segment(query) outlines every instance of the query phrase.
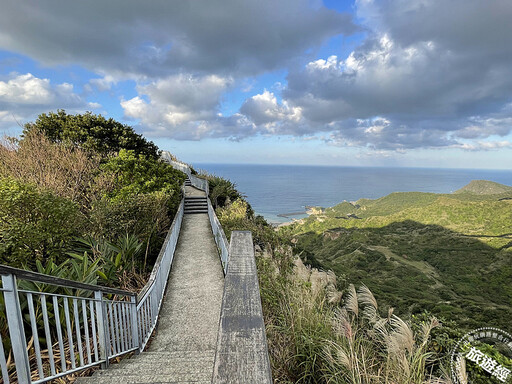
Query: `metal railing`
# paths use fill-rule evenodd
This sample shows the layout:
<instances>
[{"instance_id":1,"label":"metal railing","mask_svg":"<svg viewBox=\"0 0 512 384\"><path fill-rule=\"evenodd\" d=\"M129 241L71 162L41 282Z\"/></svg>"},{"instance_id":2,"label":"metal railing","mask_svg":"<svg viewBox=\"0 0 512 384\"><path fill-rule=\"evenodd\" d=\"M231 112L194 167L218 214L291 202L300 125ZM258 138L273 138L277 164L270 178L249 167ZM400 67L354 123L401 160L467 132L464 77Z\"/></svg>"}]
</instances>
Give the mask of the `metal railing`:
<instances>
[{"instance_id":1,"label":"metal railing","mask_svg":"<svg viewBox=\"0 0 512 384\"><path fill-rule=\"evenodd\" d=\"M208 207L208 214L212 231L219 253L224 273L226 276L229 260L229 244L221 225L217 217L214 209L208 196L209 194L209 184L207 179L198 177L192 175L191 170L188 165L172 160L169 153L163 150L162 154L162 158L176 169L186 173L190 180L192 185L196 188L205 191L207 197Z\"/></svg>"},{"instance_id":2,"label":"metal railing","mask_svg":"<svg viewBox=\"0 0 512 384\"><path fill-rule=\"evenodd\" d=\"M162 151L161 156L162 159L170 164L174 168L186 174L189 178L193 186L201 190L205 191L208 196L209 192L209 187L208 182L205 178L198 177L192 174L192 170L190 168L187 164L183 163L173 160L169 152L167 151Z\"/></svg>"},{"instance_id":3,"label":"metal railing","mask_svg":"<svg viewBox=\"0 0 512 384\"><path fill-rule=\"evenodd\" d=\"M157 323L181 227L184 211L183 198L156 262L148 282L138 295L127 291L82 283L0 265L1 282L0 293L0 382L8 384L12 380L22 384L39 384L98 365L108 366L110 359L132 352L138 353L145 348ZM229 244L209 199L207 199L209 219L225 274L228 268L229 254ZM208 180L192 175L188 166L169 160L170 164L176 163L180 167L185 166L192 185L209 194Z\"/></svg>"},{"instance_id":4,"label":"metal railing","mask_svg":"<svg viewBox=\"0 0 512 384\"><path fill-rule=\"evenodd\" d=\"M109 359L139 349L139 339L136 325L131 321L136 315L136 302L135 293L87 284L0 265L0 272L2 283L4 323L2 327L3 332L7 327L9 339L0 341L0 364L3 382L8 384L12 378L19 383L43 383L100 364L108 365ZM3 342L10 342L9 360L14 357L15 369L7 364Z\"/></svg>"},{"instance_id":5,"label":"metal railing","mask_svg":"<svg viewBox=\"0 0 512 384\"><path fill-rule=\"evenodd\" d=\"M225 276L227 273L228 264L229 258L229 244L227 240L226 236L218 219L216 215L213 207L209 198L208 199L208 213L211 226L215 241L217 245L220 254L220 258L222 263L224 274Z\"/></svg>"},{"instance_id":6,"label":"metal railing","mask_svg":"<svg viewBox=\"0 0 512 384\"><path fill-rule=\"evenodd\" d=\"M182 200L148 282L139 294L121 290L92 285L0 265L3 299L5 319L0 318L0 362L1 382L10 383L11 379L20 383L43 383L85 369L98 365L108 366L110 359L132 352L137 353L144 349L156 325L180 231L184 208L184 200ZM2 340L2 330L8 329L8 339ZM5 353L4 342L10 345L9 357ZM15 369L7 362L13 358Z\"/></svg>"},{"instance_id":7,"label":"metal railing","mask_svg":"<svg viewBox=\"0 0 512 384\"><path fill-rule=\"evenodd\" d=\"M166 239L158 257L148 282L138 295L137 306L137 320L140 343L140 350L144 349L153 331L156 326L164 294L172 264L176 247L178 240L184 213L184 200L182 200Z\"/></svg>"}]
</instances>

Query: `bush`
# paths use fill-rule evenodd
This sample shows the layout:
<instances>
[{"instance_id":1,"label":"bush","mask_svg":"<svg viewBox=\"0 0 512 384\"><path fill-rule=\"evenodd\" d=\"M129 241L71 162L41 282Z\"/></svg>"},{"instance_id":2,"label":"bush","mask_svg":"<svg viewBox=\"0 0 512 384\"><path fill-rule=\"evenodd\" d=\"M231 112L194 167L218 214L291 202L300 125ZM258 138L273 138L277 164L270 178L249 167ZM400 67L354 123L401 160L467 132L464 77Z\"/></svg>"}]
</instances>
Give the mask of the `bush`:
<instances>
[{"instance_id":1,"label":"bush","mask_svg":"<svg viewBox=\"0 0 512 384\"><path fill-rule=\"evenodd\" d=\"M100 175L100 156L94 156L83 150L69 146L53 143L41 133L32 131L25 134L23 140L18 140L11 138L6 139L0 146L0 176L14 178L23 182L34 184L39 188L49 190L58 196L67 198L77 202L84 213L89 208L92 201L100 197L102 193L106 193L112 186L112 177L104 173Z\"/></svg>"},{"instance_id":2,"label":"bush","mask_svg":"<svg viewBox=\"0 0 512 384\"><path fill-rule=\"evenodd\" d=\"M211 201L214 208L224 207L228 205L232 202L238 199L242 199L243 197L237 189L234 183L224 178L218 176L210 175L202 175L205 176L209 183L209 197Z\"/></svg>"},{"instance_id":3,"label":"bush","mask_svg":"<svg viewBox=\"0 0 512 384\"><path fill-rule=\"evenodd\" d=\"M168 197L159 191L154 193L138 195L127 195L113 200L106 198L96 202L91 210L89 224L88 233L97 239L104 239L113 242L127 234L133 235L140 241L145 242L145 257L150 256L150 258L158 253L167 229L170 224L170 218L168 215Z\"/></svg>"},{"instance_id":4,"label":"bush","mask_svg":"<svg viewBox=\"0 0 512 384\"><path fill-rule=\"evenodd\" d=\"M83 217L75 203L67 199L57 196L50 192L38 190L33 184L24 183L10 178L0 178L0 262L11 266L20 267L25 263L30 267L34 267L36 260L45 261L53 257L59 262L65 258L64 252L68 250L74 237L80 235L83 228Z\"/></svg>"},{"instance_id":5,"label":"bush","mask_svg":"<svg viewBox=\"0 0 512 384\"><path fill-rule=\"evenodd\" d=\"M38 132L42 133L51 141L55 143L68 143L76 147L101 154L104 158L123 149L132 150L138 155L141 154L154 159L158 159L159 155L158 147L152 142L147 140L142 136L136 133L131 127L118 122L111 118L107 119L100 115L96 115L89 112L82 115L69 115L63 110L58 110L57 113L51 112L47 114L41 114L34 123L29 123L25 125L23 133L25 136L32 132Z\"/></svg>"},{"instance_id":6,"label":"bush","mask_svg":"<svg viewBox=\"0 0 512 384\"><path fill-rule=\"evenodd\" d=\"M101 167L103 171L113 174L115 178L115 188L107 195L113 200L125 198L129 196L159 192L165 195L168 199L169 208L173 215L177 209L181 198L181 186L187 176L181 172L176 170L169 164L146 157L142 155L137 155L132 151L122 149L116 157L111 158L104 164Z\"/></svg>"}]
</instances>

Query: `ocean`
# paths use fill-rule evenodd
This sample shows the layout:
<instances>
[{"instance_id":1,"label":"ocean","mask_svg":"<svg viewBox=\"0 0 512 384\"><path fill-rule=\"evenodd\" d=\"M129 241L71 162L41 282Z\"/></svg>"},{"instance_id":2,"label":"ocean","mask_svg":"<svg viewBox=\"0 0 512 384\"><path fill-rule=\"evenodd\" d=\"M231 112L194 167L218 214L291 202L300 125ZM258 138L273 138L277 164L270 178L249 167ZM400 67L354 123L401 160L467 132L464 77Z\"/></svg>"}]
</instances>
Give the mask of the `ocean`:
<instances>
[{"instance_id":1,"label":"ocean","mask_svg":"<svg viewBox=\"0 0 512 384\"><path fill-rule=\"evenodd\" d=\"M305 206L314 206L331 207L343 201L353 201L363 198L379 198L393 192L415 191L441 193L450 193L465 186L472 180L488 180L512 186L512 170L452 169L402 168L312 166L225 164L192 164L197 169L204 170L210 173L227 178L236 184L238 190L246 196L256 213L262 215L271 223L281 223L305 217Z\"/></svg>"}]
</instances>

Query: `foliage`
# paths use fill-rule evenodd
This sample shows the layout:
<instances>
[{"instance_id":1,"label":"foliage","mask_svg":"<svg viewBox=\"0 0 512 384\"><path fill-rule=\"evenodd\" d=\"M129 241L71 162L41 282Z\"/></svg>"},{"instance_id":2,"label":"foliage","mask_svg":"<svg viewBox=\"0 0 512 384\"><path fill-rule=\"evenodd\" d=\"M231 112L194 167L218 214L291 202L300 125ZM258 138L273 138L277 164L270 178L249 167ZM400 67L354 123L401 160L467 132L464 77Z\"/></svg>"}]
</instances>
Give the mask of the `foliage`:
<instances>
[{"instance_id":1,"label":"foliage","mask_svg":"<svg viewBox=\"0 0 512 384\"><path fill-rule=\"evenodd\" d=\"M25 183L9 178L0 178L0 259L2 263L17 267L21 267L24 262L30 267L34 267L36 260L45 261L53 257L56 261L63 260L64 251L68 250L74 237L80 234L83 227L83 218L76 204L69 200L57 196L50 192L38 190L34 185Z\"/></svg>"},{"instance_id":2,"label":"foliage","mask_svg":"<svg viewBox=\"0 0 512 384\"><path fill-rule=\"evenodd\" d=\"M114 242L128 234L135 236L138 240L146 244L145 255L150 261L154 259L158 253L170 223L168 197L161 193L155 191L155 193L136 195L128 195L124 197L120 197L114 200L104 198L96 202L91 210L88 228L88 233L95 238Z\"/></svg>"},{"instance_id":3,"label":"foliage","mask_svg":"<svg viewBox=\"0 0 512 384\"><path fill-rule=\"evenodd\" d=\"M34 131L26 133L22 140L7 138L0 147L0 175L36 185L40 189L46 189L61 197L67 198L77 203L84 213L89 209L93 201L99 198L104 193L108 192L112 186L112 176L99 171L100 158L80 149L53 143L41 133Z\"/></svg>"},{"instance_id":4,"label":"foliage","mask_svg":"<svg viewBox=\"0 0 512 384\"><path fill-rule=\"evenodd\" d=\"M277 234L271 226L260 216L254 217L249 204L244 200L239 198L227 206L217 209L216 213L227 237L229 240L232 230L248 230L252 232L253 239L254 243L262 248L273 248L278 245L279 241Z\"/></svg>"},{"instance_id":5,"label":"foliage","mask_svg":"<svg viewBox=\"0 0 512 384\"><path fill-rule=\"evenodd\" d=\"M96 115L89 112L83 114L69 115L63 109L56 112L44 113L38 116L37 120L33 123L29 123L25 125L23 133L25 136L33 131L44 133L52 142L59 143L68 143L74 146L93 152L98 153L105 157L118 152L122 149L133 150L137 155L142 154L149 158L158 159L158 147L152 142L147 140L142 136L136 133L131 127L118 122L111 118L107 119L100 115Z\"/></svg>"},{"instance_id":6,"label":"foliage","mask_svg":"<svg viewBox=\"0 0 512 384\"><path fill-rule=\"evenodd\" d=\"M117 156L111 158L104 164L101 167L103 171L112 173L115 177L115 185L114 189L108 196L113 200L125 198L130 196L160 192L168 198L169 207L174 213L176 210L181 198L180 191L181 186L184 181L186 176L181 172L176 170L169 164L140 155L137 156L134 151L122 149Z\"/></svg>"},{"instance_id":7,"label":"foliage","mask_svg":"<svg viewBox=\"0 0 512 384\"><path fill-rule=\"evenodd\" d=\"M511 254L510 250L512 213L506 195L480 195L467 193L454 195L415 193L394 193L383 198L375 200L362 199L354 203L342 203L317 215L313 215L303 221L280 230L281 236L289 236L296 249L309 264L334 270L342 282L365 283L371 288L386 306L395 306L403 313L418 314L425 310L448 320L454 320L463 329L471 329L486 324L507 328L512 290L507 282L512 279Z\"/></svg>"},{"instance_id":8,"label":"foliage","mask_svg":"<svg viewBox=\"0 0 512 384\"><path fill-rule=\"evenodd\" d=\"M222 177L208 174L201 175L208 180L209 184L209 197L211 201L214 208L224 207L228 205L232 202L238 199L243 199L243 197L237 189L235 184L229 180Z\"/></svg>"},{"instance_id":9,"label":"foliage","mask_svg":"<svg viewBox=\"0 0 512 384\"><path fill-rule=\"evenodd\" d=\"M144 249L144 243L140 241L135 236L126 234L117 239L115 242L109 242L102 238L99 241L91 237L83 238L78 240L74 251L67 254L75 260L81 261L84 259L90 259L100 267L96 271L97 278L101 279L102 284L121 288L133 291L142 287L142 280L137 271L143 270L143 261L141 257Z\"/></svg>"}]
</instances>

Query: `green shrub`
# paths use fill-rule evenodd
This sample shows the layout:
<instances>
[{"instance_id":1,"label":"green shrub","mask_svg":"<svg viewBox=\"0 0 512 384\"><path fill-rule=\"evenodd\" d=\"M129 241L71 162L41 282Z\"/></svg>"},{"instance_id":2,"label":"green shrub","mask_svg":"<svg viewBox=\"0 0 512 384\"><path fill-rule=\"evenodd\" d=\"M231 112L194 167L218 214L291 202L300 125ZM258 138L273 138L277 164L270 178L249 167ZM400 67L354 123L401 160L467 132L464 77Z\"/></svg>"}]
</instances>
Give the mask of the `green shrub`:
<instances>
[{"instance_id":1,"label":"green shrub","mask_svg":"<svg viewBox=\"0 0 512 384\"><path fill-rule=\"evenodd\" d=\"M105 157L118 152L122 149L133 150L137 155L141 154L153 159L157 160L159 155L158 147L152 142L147 140L142 136L136 133L131 127L118 122L111 118L107 119L100 115L96 115L89 112L84 114L70 115L63 110L58 110L57 113L52 112L40 114L35 122L26 124L24 128L23 134L26 135L31 132L40 132L45 134L52 142L59 143L67 143L77 147L85 149L89 151L98 153Z\"/></svg>"},{"instance_id":2,"label":"green shrub","mask_svg":"<svg viewBox=\"0 0 512 384\"><path fill-rule=\"evenodd\" d=\"M53 257L57 262L64 260L64 253L68 250L73 238L81 234L84 220L76 204L69 200L57 196L50 192L38 190L34 185L28 184L9 178L0 178L0 263L20 267L24 264L34 268L36 260L45 261Z\"/></svg>"},{"instance_id":3,"label":"green shrub","mask_svg":"<svg viewBox=\"0 0 512 384\"><path fill-rule=\"evenodd\" d=\"M209 197L211 201L214 208L224 207L228 205L232 202L239 199L243 199L243 197L237 189L235 184L229 180L218 176L210 175L205 175L209 183Z\"/></svg>"},{"instance_id":4,"label":"green shrub","mask_svg":"<svg viewBox=\"0 0 512 384\"><path fill-rule=\"evenodd\" d=\"M115 186L113 191L107 195L113 200L123 199L129 196L159 192L164 194L168 199L169 208L173 213L176 211L181 199L181 186L187 176L181 172L176 170L169 164L140 155L137 156L134 151L126 150L122 149L117 156L111 158L104 164L101 167L103 171L111 173L115 175Z\"/></svg>"},{"instance_id":5,"label":"green shrub","mask_svg":"<svg viewBox=\"0 0 512 384\"><path fill-rule=\"evenodd\" d=\"M140 241L144 242L146 246L145 254L149 255L150 262L155 256L159 250L166 232L170 225L171 219L168 215L169 198L161 192L156 192L147 194L121 196L116 199L103 198L95 203L90 213L90 217L88 227L88 233L98 240L102 238L113 243L127 234L133 235Z\"/></svg>"}]
</instances>

